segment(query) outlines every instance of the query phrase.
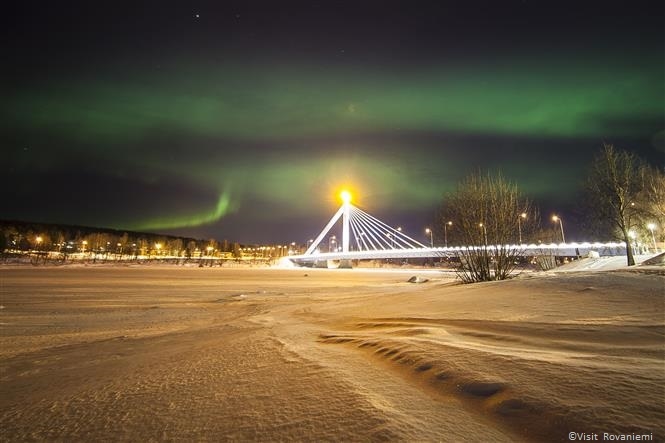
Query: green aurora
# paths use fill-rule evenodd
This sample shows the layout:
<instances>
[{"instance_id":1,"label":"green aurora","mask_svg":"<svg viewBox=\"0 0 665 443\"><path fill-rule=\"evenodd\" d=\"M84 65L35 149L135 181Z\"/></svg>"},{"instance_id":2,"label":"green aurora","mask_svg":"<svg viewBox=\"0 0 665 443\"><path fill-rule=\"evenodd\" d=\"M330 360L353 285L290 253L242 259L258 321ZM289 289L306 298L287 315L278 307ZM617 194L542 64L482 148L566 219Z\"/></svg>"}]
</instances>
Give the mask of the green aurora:
<instances>
[{"instance_id":1,"label":"green aurora","mask_svg":"<svg viewBox=\"0 0 665 443\"><path fill-rule=\"evenodd\" d=\"M495 62L461 67L435 66L425 69L385 72L379 68L355 69L265 65L192 67L187 70L173 68L167 72L138 73L121 80L57 82L10 97L14 123L19 127L37 128L87 141L102 137L118 142L135 140L157 129L168 127L204 136L222 136L239 139L269 139L324 135L339 132L368 132L399 128L406 130L564 137L603 136L611 129L614 135L633 136L642 128L626 127L612 128L611 124L624 118L654 120L662 118L663 80L663 59L644 58L628 63L610 59L589 63L584 61L555 63L545 60Z\"/></svg>"}]
</instances>

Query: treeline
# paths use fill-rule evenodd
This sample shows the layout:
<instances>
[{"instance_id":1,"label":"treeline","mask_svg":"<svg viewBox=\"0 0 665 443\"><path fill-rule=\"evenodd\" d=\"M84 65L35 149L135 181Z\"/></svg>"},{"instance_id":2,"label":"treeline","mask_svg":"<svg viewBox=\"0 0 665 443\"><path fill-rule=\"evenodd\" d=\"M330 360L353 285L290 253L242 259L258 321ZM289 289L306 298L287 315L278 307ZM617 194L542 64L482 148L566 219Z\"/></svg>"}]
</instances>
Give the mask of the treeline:
<instances>
[{"instance_id":1,"label":"treeline","mask_svg":"<svg viewBox=\"0 0 665 443\"><path fill-rule=\"evenodd\" d=\"M91 227L18 221L0 220L0 251L4 254L23 254L27 252L59 254L64 258L71 254L86 255L92 257L106 256L163 257L190 257L238 255L241 249L239 243L219 242L213 239L207 240L157 234Z\"/></svg>"}]
</instances>

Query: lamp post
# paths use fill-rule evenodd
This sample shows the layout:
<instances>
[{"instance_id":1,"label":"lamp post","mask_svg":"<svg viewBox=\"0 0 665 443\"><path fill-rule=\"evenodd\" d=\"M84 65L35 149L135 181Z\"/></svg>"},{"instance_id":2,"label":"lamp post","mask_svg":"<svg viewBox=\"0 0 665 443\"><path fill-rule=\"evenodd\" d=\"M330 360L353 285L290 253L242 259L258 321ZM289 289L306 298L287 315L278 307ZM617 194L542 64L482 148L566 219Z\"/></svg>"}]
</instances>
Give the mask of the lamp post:
<instances>
[{"instance_id":1,"label":"lamp post","mask_svg":"<svg viewBox=\"0 0 665 443\"><path fill-rule=\"evenodd\" d=\"M564 230L563 227L562 220L559 216L555 215L553 215L552 220L553 221L556 223L558 221L560 226L562 239L562 243L566 243L565 240Z\"/></svg>"},{"instance_id":2,"label":"lamp post","mask_svg":"<svg viewBox=\"0 0 665 443\"><path fill-rule=\"evenodd\" d=\"M635 232L631 230L631 231L628 232L629 237L633 240L633 244L632 246L633 250L633 254L637 254L638 245L637 242L637 236Z\"/></svg>"},{"instance_id":3,"label":"lamp post","mask_svg":"<svg viewBox=\"0 0 665 443\"><path fill-rule=\"evenodd\" d=\"M448 226L452 226L452 221L449 221L444 224L444 244L446 248L448 247L447 230Z\"/></svg>"},{"instance_id":4,"label":"lamp post","mask_svg":"<svg viewBox=\"0 0 665 443\"><path fill-rule=\"evenodd\" d=\"M519 242L520 246L522 243L522 238L521 223L521 219L526 219L527 215L525 212L522 212L518 218L518 224Z\"/></svg>"},{"instance_id":5,"label":"lamp post","mask_svg":"<svg viewBox=\"0 0 665 443\"><path fill-rule=\"evenodd\" d=\"M484 241L486 247L488 243L487 238L487 234L486 227L483 223L479 223L479 227L482 228L484 236Z\"/></svg>"},{"instance_id":6,"label":"lamp post","mask_svg":"<svg viewBox=\"0 0 665 443\"><path fill-rule=\"evenodd\" d=\"M337 245L336 244L336 236L334 235L329 238L329 252L333 252L332 247L333 244Z\"/></svg>"},{"instance_id":7,"label":"lamp post","mask_svg":"<svg viewBox=\"0 0 665 443\"><path fill-rule=\"evenodd\" d=\"M430 243L432 249L433 247L433 232L430 228L426 228L425 232L430 235Z\"/></svg>"},{"instance_id":8,"label":"lamp post","mask_svg":"<svg viewBox=\"0 0 665 443\"><path fill-rule=\"evenodd\" d=\"M654 252L657 253L658 251L654 233L655 226L656 227L654 223L649 223L647 226L647 228L651 231L653 244L654 248Z\"/></svg>"}]
</instances>

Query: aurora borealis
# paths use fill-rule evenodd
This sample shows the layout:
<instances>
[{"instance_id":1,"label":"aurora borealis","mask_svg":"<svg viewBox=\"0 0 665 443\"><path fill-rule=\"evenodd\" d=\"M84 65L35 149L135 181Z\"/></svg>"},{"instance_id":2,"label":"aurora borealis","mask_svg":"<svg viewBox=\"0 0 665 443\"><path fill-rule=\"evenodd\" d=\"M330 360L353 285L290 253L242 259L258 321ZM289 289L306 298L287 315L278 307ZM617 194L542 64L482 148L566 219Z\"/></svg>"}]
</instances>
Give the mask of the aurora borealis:
<instances>
[{"instance_id":1,"label":"aurora borealis","mask_svg":"<svg viewBox=\"0 0 665 443\"><path fill-rule=\"evenodd\" d=\"M662 162L664 118L663 7L656 2L633 2L629 5L590 2L582 7L568 2L536 3L515 1L464 6L455 2L428 3L304 4L223 3L152 7L147 4L102 12L84 4L15 10L6 29L16 46L7 57L15 69L4 75L2 218L90 225L256 242L303 240L317 233L336 208L335 193L343 184L357 191L357 204L389 222L419 230L430 224L443 192L452 189L461 177L479 168L500 169L546 210L567 211L574 207L587 164L604 140L637 152L652 163Z\"/></svg>"}]
</instances>

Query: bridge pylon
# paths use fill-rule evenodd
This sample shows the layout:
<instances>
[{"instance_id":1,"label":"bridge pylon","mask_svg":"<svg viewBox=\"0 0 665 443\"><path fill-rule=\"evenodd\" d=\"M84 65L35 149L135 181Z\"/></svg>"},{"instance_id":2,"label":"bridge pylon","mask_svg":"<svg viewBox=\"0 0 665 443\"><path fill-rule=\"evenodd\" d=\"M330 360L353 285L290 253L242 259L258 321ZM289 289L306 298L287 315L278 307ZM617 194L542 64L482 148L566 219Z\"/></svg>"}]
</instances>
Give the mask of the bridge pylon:
<instances>
[{"instance_id":1,"label":"bridge pylon","mask_svg":"<svg viewBox=\"0 0 665 443\"><path fill-rule=\"evenodd\" d=\"M340 207L303 255L306 256L314 254L321 242L341 217L342 220L342 253L350 253L352 246L355 251L391 251L418 248L426 248L426 246L402 232L401 228L394 228L379 220L358 208L351 203L351 194L345 191L340 194L343 202Z\"/></svg>"}]
</instances>

